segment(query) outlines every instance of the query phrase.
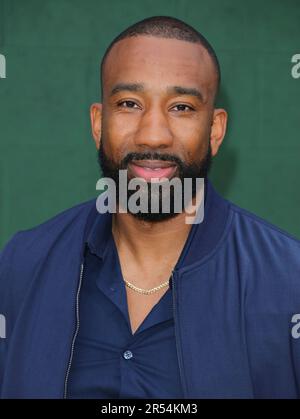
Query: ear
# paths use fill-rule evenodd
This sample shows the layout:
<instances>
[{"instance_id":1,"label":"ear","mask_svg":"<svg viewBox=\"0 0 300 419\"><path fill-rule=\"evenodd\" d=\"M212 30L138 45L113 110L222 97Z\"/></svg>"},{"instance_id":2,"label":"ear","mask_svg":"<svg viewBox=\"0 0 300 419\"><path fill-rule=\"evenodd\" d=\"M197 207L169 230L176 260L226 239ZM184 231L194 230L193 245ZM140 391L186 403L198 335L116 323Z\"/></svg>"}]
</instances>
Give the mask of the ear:
<instances>
[{"instance_id":1,"label":"ear","mask_svg":"<svg viewBox=\"0 0 300 419\"><path fill-rule=\"evenodd\" d=\"M211 144L212 156L216 155L221 145L226 132L226 129L228 116L227 112L224 109L220 108L218 109L214 109L212 126L211 130L210 139Z\"/></svg>"},{"instance_id":2,"label":"ear","mask_svg":"<svg viewBox=\"0 0 300 419\"><path fill-rule=\"evenodd\" d=\"M91 123L92 133L96 146L98 150L100 146L101 130L101 125L102 119L101 121L102 113L102 103L95 103L90 106L90 115Z\"/></svg>"}]
</instances>

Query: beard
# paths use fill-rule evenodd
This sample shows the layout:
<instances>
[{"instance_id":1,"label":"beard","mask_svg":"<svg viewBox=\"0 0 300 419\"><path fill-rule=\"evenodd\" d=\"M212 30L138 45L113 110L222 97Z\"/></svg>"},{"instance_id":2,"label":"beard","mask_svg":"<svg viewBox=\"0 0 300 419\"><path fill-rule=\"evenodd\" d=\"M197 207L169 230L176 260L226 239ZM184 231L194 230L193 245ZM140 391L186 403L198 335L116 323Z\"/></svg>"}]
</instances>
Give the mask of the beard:
<instances>
[{"instance_id":1,"label":"beard","mask_svg":"<svg viewBox=\"0 0 300 419\"><path fill-rule=\"evenodd\" d=\"M177 167L175 174L172 178L178 178L182 186L182 190L180 198L183 210L189 202L185 202L185 184L184 179L191 179L191 199L195 197L197 192L197 184L196 180L200 178L206 178L211 168L212 162L212 156L210 143L209 140L207 150L203 158L196 162L187 163L174 154L160 153L154 151L140 152L128 152L125 156L119 163L115 163L106 153L103 146L103 142L101 138L98 154L98 162L102 171L103 177L112 179L115 183L116 187L116 201L119 205L119 182L120 170L128 170L128 165L135 160L155 160L168 161L174 163ZM159 188L159 191L155 190L154 195L151 181L146 183L147 187L142 193L146 194L145 198L148 202L148 208L150 208L151 200L157 201L158 212L141 211L135 212L130 212L130 205L127 205L128 211L135 217L140 220L150 222L157 222L166 220L177 216L178 212L175 207L175 188L170 187L168 194L170 205L168 212L163 211L163 201L167 198L164 194L163 188ZM128 199L127 204L131 196L137 192L128 188L128 183L132 180L128 176L129 170L127 173L127 195Z\"/></svg>"}]
</instances>

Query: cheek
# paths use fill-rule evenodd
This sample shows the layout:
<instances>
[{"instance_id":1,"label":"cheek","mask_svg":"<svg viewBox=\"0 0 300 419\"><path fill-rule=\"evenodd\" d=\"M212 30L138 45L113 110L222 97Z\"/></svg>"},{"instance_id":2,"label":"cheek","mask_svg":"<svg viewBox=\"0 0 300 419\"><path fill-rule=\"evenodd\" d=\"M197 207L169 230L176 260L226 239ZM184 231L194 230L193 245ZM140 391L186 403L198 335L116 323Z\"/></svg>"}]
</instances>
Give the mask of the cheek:
<instances>
[{"instance_id":1,"label":"cheek","mask_svg":"<svg viewBox=\"0 0 300 419\"><path fill-rule=\"evenodd\" d=\"M176 137L180 148L182 153L186 158L187 162L191 163L198 160L203 158L206 153L209 144L210 136L210 129L207 127L203 128L198 126L189 130L185 129L181 135Z\"/></svg>"},{"instance_id":2,"label":"cheek","mask_svg":"<svg viewBox=\"0 0 300 419\"><path fill-rule=\"evenodd\" d=\"M122 115L121 111L120 113L113 113L107 118L107 122L108 124L111 128L121 132L125 131L130 127L131 127L133 122L132 119L134 118L130 118L128 114L124 113Z\"/></svg>"},{"instance_id":3,"label":"cheek","mask_svg":"<svg viewBox=\"0 0 300 419\"><path fill-rule=\"evenodd\" d=\"M186 144L188 142L195 145L200 142L205 141L209 138L211 126L208 112L202 112L198 113L191 117L182 117L172 121L171 122L172 131L175 133L176 137L185 140Z\"/></svg>"},{"instance_id":4,"label":"cheek","mask_svg":"<svg viewBox=\"0 0 300 419\"><path fill-rule=\"evenodd\" d=\"M113 161L117 162L121 160L126 154L130 148L130 140L129 140L132 136L129 130L128 124L126 124L122 118L108 118L106 122L103 127L102 138L106 152L110 157Z\"/></svg>"}]
</instances>

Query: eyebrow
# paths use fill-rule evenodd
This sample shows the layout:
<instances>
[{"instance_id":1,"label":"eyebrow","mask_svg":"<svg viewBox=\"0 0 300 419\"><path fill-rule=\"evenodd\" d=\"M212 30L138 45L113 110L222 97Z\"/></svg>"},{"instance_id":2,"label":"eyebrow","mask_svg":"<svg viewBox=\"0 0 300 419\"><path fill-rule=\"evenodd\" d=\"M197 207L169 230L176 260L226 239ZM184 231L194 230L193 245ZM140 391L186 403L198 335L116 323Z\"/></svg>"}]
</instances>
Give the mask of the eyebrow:
<instances>
[{"instance_id":1,"label":"eyebrow","mask_svg":"<svg viewBox=\"0 0 300 419\"><path fill-rule=\"evenodd\" d=\"M205 103L204 97L200 90L196 89L196 88L180 86L168 86L166 89L169 94L183 95L187 95L196 97L201 103ZM137 92L141 92L145 91L145 89L144 84L138 83L117 83L113 88L110 93L110 97L116 94L117 93L124 91Z\"/></svg>"}]
</instances>

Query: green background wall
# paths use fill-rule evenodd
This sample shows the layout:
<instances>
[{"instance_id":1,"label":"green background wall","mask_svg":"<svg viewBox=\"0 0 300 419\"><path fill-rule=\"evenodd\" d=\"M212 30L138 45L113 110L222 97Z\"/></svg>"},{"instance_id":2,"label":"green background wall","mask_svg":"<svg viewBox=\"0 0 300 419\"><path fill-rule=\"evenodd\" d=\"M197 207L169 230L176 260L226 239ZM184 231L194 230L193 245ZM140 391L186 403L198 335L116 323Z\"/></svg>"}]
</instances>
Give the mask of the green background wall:
<instances>
[{"instance_id":1,"label":"green background wall","mask_svg":"<svg viewBox=\"0 0 300 419\"><path fill-rule=\"evenodd\" d=\"M167 0L84 0L0 0L0 53L6 56L6 78L0 81L0 247L17 230L29 228L51 217L60 211L97 195L95 185L99 175L95 150L89 127L89 104L99 100L100 90L98 69L101 57L108 43L127 26L143 18L154 15L169 15L183 19L204 34L214 46L219 57L223 73L223 84L220 104L228 110L230 119L227 135L219 154L214 161L211 178L217 189L223 196L252 211L300 238L300 178L300 78L292 78L292 55L300 54L300 0Z\"/></svg>"}]
</instances>

